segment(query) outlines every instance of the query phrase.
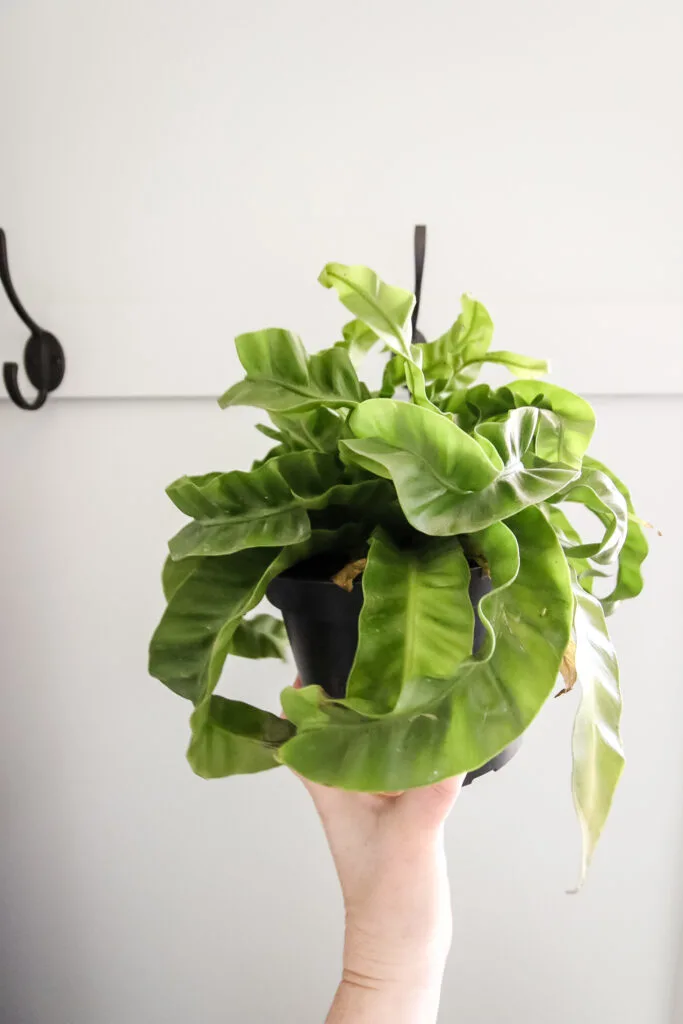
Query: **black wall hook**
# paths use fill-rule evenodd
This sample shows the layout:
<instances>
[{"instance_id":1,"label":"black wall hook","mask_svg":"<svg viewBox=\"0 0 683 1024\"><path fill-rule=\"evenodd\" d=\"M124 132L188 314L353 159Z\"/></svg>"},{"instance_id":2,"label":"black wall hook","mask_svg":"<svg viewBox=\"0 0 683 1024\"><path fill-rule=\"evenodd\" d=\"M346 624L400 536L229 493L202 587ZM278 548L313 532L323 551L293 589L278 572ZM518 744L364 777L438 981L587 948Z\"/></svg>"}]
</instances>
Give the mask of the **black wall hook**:
<instances>
[{"instance_id":1,"label":"black wall hook","mask_svg":"<svg viewBox=\"0 0 683 1024\"><path fill-rule=\"evenodd\" d=\"M419 310L426 249L426 225L416 225L414 231L415 286L414 291L416 301L412 315L412 344L424 344L426 340L417 327Z\"/></svg>"},{"instance_id":2,"label":"black wall hook","mask_svg":"<svg viewBox=\"0 0 683 1024\"><path fill-rule=\"evenodd\" d=\"M19 299L11 279L7 251L6 236L4 230L0 228L0 279L11 305L19 317L31 332L24 351L24 366L29 380L38 392L32 401L27 401L20 392L18 384L18 365L14 362L6 362L3 366L3 378L10 398L19 407L26 410L36 410L44 405L50 392L55 390L61 383L65 373L65 359L62 346L55 336L41 328L28 314Z\"/></svg>"}]
</instances>

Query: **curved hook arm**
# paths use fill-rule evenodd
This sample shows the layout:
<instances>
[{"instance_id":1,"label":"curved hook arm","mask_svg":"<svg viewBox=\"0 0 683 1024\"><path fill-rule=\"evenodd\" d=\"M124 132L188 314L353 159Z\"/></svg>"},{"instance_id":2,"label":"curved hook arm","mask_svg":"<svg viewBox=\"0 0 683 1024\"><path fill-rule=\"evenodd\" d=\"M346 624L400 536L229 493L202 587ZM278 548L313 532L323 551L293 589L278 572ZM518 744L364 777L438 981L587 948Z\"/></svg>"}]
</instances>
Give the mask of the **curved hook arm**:
<instances>
[{"instance_id":1,"label":"curved hook arm","mask_svg":"<svg viewBox=\"0 0 683 1024\"><path fill-rule=\"evenodd\" d=\"M48 391L43 388L39 389L34 400L30 403L24 398L19 389L18 380L18 364L8 362L3 365L3 375L5 386L10 397L13 402L22 409L30 411L39 409L44 405L48 395Z\"/></svg>"},{"instance_id":2,"label":"curved hook arm","mask_svg":"<svg viewBox=\"0 0 683 1024\"><path fill-rule=\"evenodd\" d=\"M10 274L7 249L6 238L4 230L0 228L0 279L9 300L13 308L19 317L32 333L40 333L41 329L25 310L17 294L12 282Z\"/></svg>"}]
</instances>

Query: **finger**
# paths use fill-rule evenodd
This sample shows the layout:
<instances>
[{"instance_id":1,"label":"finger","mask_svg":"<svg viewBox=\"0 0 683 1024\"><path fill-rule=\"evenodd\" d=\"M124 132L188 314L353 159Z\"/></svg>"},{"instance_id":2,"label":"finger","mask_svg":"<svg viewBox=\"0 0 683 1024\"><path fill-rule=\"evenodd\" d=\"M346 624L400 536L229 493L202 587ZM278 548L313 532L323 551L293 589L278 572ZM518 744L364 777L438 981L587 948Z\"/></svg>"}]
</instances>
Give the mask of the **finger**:
<instances>
[{"instance_id":1,"label":"finger","mask_svg":"<svg viewBox=\"0 0 683 1024\"><path fill-rule=\"evenodd\" d=\"M326 795L332 791L330 788L321 784L313 782L295 770L290 768L290 770L295 777L300 780L312 798L318 810L320 811L324 801L330 798ZM292 684L294 689L301 689L303 686L300 676L297 676ZM284 712L281 712L280 717L285 718Z\"/></svg>"},{"instance_id":2,"label":"finger","mask_svg":"<svg viewBox=\"0 0 683 1024\"><path fill-rule=\"evenodd\" d=\"M300 689L303 685L299 676L297 676L293 684L292 684L294 689ZM280 718L286 719L286 715L282 709L280 713Z\"/></svg>"}]
</instances>

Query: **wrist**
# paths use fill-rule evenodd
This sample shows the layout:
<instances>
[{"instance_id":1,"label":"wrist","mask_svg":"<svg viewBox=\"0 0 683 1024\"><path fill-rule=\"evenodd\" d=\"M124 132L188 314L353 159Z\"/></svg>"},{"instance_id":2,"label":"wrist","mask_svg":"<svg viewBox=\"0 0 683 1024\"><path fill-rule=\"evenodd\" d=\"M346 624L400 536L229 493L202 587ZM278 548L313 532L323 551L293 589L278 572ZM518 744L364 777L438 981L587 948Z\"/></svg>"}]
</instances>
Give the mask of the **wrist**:
<instances>
[{"instance_id":1,"label":"wrist","mask_svg":"<svg viewBox=\"0 0 683 1024\"><path fill-rule=\"evenodd\" d=\"M429 993L439 993L443 980L443 967L437 971L432 967L427 971L413 971L400 975L392 970L378 969L376 964L364 965L358 964L353 967L344 966L341 980L343 984L351 988L388 994L404 997Z\"/></svg>"},{"instance_id":2,"label":"wrist","mask_svg":"<svg viewBox=\"0 0 683 1024\"><path fill-rule=\"evenodd\" d=\"M415 940L397 935L377 937L348 923L344 945L343 980L350 984L369 989L415 991L440 990L451 941L450 919L446 928L437 931L429 937L422 935Z\"/></svg>"},{"instance_id":3,"label":"wrist","mask_svg":"<svg viewBox=\"0 0 683 1024\"><path fill-rule=\"evenodd\" d=\"M421 986L375 980L364 975L349 974L345 971L326 1024L344 1024L351 1020L360 1024L412 1024L419 1020L421 1024L435 1024L438 1014L441 992L441 984L433 984Z\"/></svg>"},{"instance_id":4,"label":"wrist","mask_svg":"<svg viewBox=\"0 0 683 1024\"><path fill-rule=\"evenodd\" d=\"M437 841L422 848L416 857L404 850L401 858L395 857L389 861L381 884L363 893L359 900L346 899L346 922L344 952L344 967L352 978L356 976L377 984L404 984L419 987L440 985L452 938L452 919L449 889L442 843Z\"/></svg>"}]
</instances>

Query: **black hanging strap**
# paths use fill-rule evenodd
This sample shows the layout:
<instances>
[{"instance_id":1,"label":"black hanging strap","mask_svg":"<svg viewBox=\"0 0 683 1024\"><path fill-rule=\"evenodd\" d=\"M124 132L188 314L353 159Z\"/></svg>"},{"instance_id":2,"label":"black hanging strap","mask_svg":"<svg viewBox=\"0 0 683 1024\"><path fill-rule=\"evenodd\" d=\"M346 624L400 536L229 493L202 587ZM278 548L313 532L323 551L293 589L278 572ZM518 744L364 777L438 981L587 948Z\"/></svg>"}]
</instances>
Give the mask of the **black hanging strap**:
<instances>
[{"instance_id":1,"label":"black hanging strap","mask_svg":"<svg viewBox=\"0 0 683 1024\"><path fill-rule=\"evenodd\" d=\"M412 315L412 344L425 343L425 338L417 327L426 249L426 225L416 225L414 232L415 288L414 286L415 304Z\"/></svg>"}]
</instances>

